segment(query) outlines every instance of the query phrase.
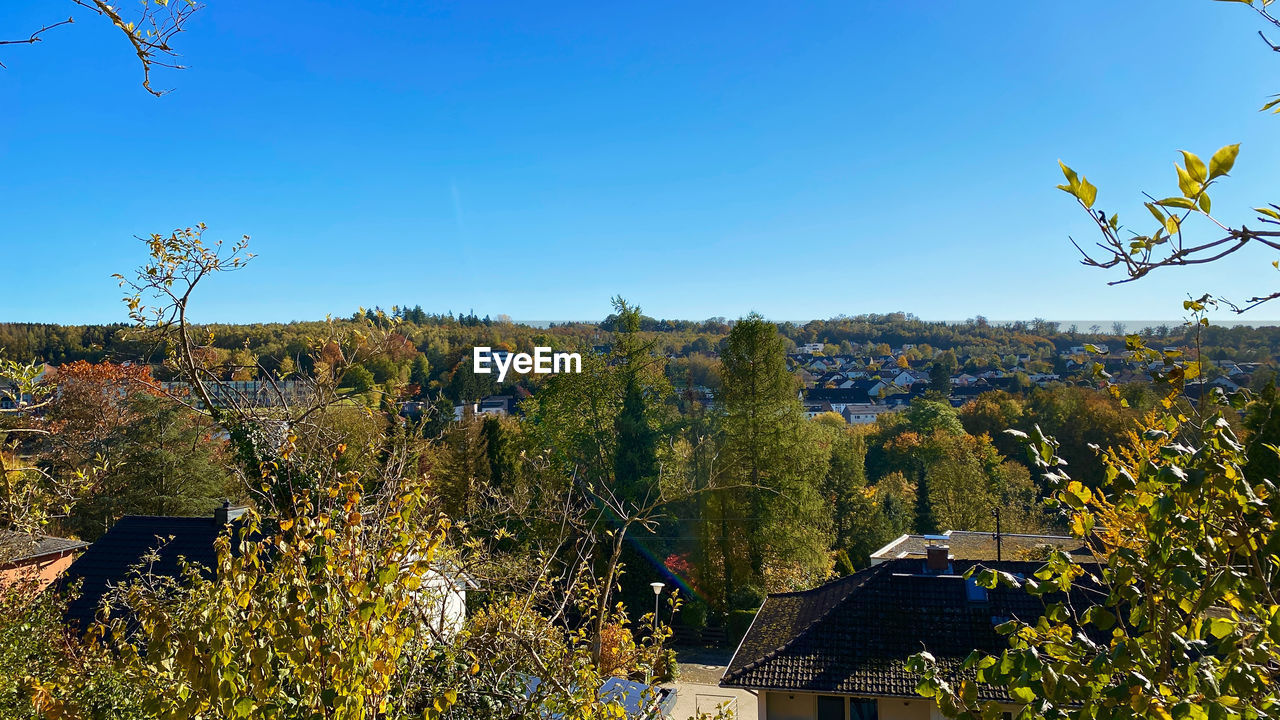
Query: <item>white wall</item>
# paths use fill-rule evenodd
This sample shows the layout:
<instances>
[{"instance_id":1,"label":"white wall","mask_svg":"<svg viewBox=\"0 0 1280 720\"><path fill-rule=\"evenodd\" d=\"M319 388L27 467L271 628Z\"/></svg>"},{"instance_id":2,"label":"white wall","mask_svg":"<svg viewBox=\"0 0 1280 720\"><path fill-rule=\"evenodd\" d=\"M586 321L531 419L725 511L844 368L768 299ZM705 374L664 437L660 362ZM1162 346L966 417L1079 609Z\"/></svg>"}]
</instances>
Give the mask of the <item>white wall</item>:
<instances>
[{"instance_id":1,"label":"white wall","mask_svg":"<svg viewBox=\"0 0 1280 720\"><path fill-rule=\"evenodd\" d=\"M815 720L817 713L817 694L759 691L759 720ZM940 720L942 716L936 705L930 701L922 699L894 699L882 698L877 701L878 720Z\"/></svg>"}]
</instances>

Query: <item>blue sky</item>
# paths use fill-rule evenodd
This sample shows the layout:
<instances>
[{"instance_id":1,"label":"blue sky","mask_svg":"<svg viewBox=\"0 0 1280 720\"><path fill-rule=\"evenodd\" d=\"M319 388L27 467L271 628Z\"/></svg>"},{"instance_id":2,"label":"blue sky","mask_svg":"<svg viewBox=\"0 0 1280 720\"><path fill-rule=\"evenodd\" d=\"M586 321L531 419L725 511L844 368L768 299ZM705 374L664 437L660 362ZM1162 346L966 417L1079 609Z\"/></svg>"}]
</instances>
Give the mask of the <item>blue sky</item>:
<instances>
[{"instance_id":1,"label":"blue sky","mask_svg":"<svg viewBox=\"0 0 1280 720\"><path fill-rule=\"evenodd\" d=\"M1272 291L1280 279L1260 249L1212 267L1168 273L1122 288L1106 287L1111 275L1080 267L1067 236L1092 241L1089 218L1055 187L1061 157L1102 188L1098 205L1141 223L1140 191L1171 195L1178 148L1209 154L1223 143L1244 143L1236 169L1213 203L1227 220L1240 221L1249 206L1277 200L1280 119L1256 111L1280 83L1248 8L1208 0L938 3L881 2L727 3L327 2L209 0L178 42L187 71L157 71L155 85L175 91L157 100L140 89L140 70L117 32L84 14L36 46L0 47L0 242L7 269L0 321L99 322L125 319L112 273L126 271L144 258L135 236L204 221L213 237L253 236L250 269L211 282L196 301L196 320L282 321L351 313L358 306L403 304L531 319L590 319L607 315L609 297L621 293L655 316L698 319L757 311L780 320L903 310L928 318L1177 318L1186 293ZM22 3L0 10L0 29L19 36L72 10L70 3ZM1280 318L1280 308L1263 308L1252 320Z\"/></svg>"}]
</instances>

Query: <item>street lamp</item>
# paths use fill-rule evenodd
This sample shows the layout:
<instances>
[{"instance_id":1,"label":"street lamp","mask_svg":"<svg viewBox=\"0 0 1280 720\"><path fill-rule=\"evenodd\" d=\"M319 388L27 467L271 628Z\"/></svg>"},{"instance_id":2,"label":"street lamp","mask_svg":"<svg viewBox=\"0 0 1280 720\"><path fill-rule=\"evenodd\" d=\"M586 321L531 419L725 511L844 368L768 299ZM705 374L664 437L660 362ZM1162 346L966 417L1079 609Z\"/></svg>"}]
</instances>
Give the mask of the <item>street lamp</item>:
<instances>
[{"instance_id":1,"label":"street lamp","mask_svg":"<svg viewBox=\"0 0 1280 720\"><path fill-rule=\"evenodd\" d=\"M662 582L653 582L649 584L655 595L655 609L653 623L654 634L656 634L657 625L658 623L659 603L659 599L662 591L666 584Z\"/></svg>"},{"instance_id":2,"label":"street lamp","mask_svg":"<svg viewBox=\"0 0 1280 720\"><path fill-rule=\"evenodd\" d=\"M653 582L649 584L653 590L655 597L655 608L653 618L653 635L655 647L657 643L657 630L658 624L659 602L660 596L662 591L665 586L664 582ZM652 683L653 673L653 669L651 666L646 672L646 683Z\"/></svg>"}]
</instances>

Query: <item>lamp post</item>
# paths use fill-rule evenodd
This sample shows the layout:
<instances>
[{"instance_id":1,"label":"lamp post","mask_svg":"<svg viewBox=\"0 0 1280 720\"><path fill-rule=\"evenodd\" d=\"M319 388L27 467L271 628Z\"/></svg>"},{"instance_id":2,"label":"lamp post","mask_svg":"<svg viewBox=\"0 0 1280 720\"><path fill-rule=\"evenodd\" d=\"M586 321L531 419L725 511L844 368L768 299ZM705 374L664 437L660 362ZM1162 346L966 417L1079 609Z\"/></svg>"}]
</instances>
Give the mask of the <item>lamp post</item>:
<instances>
[{"instance_id":1,"label":"lamp post","mask_svg":"<svg viewBox=\"0 0 1280 720\"><path fill-rule=\"evenodd\" d=\"M666 584L661 582L653 582L649 584L653 590L655 597L655 608L653 618L653 627L652 629L655 647L657 643L657 632L660 595ZM652 683L653 675L653 669L651 666L646 672L647 683Z\"/></svg>"},{"instance_id":2,"label":"lamp post","mask_svg":"<svg viewBox=\"0 0 1280 720\"><path fill-rule=\"evenodd\" d=\"M662 591L665 586L665 583L659 582L652 582L650 585L655 595L655 608L653 622L653 629L655 636L657 631L659 607L659 599Z\"/></svg>"}]
</instances>

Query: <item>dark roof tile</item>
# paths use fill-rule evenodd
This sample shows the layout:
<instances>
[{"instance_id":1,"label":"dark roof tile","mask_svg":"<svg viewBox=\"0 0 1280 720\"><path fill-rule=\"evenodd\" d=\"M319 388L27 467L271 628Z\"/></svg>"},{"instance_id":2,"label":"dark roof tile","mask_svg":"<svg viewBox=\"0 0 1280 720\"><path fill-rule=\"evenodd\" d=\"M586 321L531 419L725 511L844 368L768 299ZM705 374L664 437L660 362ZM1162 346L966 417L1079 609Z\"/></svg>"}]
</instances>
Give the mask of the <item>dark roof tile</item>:
<instances>
[{"instance_id":1,"label":"dark roof tile","mask_svg":"<svg viewBox=\"0 0 1280 720\"><path fill-rule=\"evenodd\" d=\"M125 516L78 557L57 582L56 587L65 588L76 582L82 582L79 594L68 606L67 619L81 628L87 628L94 618L103 598L112 587L128 579L131 569L140 564L149 551L158 549L158 559L148 567L154 574L175 577L180 574L179 557L212 571L216 562L214 541L226 526L210 517Z\"/></svg>"},{"instance_id":2,"label":"dark roof tile","mask_svg":"<svg viewBox=\"0 0 1280 720\"><path fill-rule=\"evenodd\" d=\"M720 684L731 687L822 692L867 696L914 697L917 677L905 670L905 659L924 649L933 654L945 674L955 674L973 649L996 653L1007 647L1007 639L995 632L995 625L1010 617L1033 621L1044 612L1044 601L1020 590L1002 587L987 592L984 601L971 601L966 588L968 581L959 575L977 562L954 560L951 574L927 575L921 559L894 559L806 592L770 595L760 610L725 672ZM1031 575L1041 566L1039 562L980 563L1015 574Z\"/></svg>"}]
</instances>

